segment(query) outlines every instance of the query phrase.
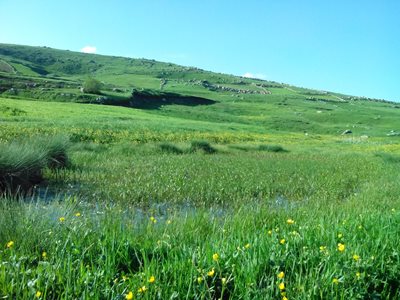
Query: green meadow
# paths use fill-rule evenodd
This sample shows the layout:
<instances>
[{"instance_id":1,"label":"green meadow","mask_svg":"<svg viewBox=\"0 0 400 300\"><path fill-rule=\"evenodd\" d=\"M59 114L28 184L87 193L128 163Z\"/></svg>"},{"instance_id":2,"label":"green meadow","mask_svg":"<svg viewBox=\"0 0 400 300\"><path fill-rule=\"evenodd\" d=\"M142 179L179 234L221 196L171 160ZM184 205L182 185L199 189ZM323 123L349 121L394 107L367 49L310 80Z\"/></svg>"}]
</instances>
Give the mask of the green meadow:
<instances>
[{"instance_id":1,"label":"green meadow","mask_svg":"<svg viewBox=\"0 0 400 300\"><path fill-rule=\"evenodd\" d=\"M0 44L0 299L354 299L400 299L400 201L400 143L399 105L395 103L296 87L281 83L238 77L148 60L84 54L45 48ZM97 95L80 91L88 77L98 80L102 87Z\"/></svg>"}]
</instances>

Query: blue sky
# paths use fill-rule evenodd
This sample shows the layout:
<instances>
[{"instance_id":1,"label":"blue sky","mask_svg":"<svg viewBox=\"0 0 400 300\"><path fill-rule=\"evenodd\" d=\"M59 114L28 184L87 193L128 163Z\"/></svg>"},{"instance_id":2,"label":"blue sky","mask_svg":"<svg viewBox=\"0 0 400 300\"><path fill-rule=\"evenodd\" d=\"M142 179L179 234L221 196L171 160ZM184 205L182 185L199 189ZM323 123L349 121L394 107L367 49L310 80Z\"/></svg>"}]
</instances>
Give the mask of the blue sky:
<instances>
[{"instance_id":1,"label":"blue sky","mask_svg":"<svg viewBox=\"0 0 400 300\"><path fill-rule=\"evenodd\" d=\"M0 0L0 42L44 46L79 51L86 46L96 47L96 53L102 54L149 58L202 68L208 70L239 75L245 74L300 86L364 96L400 101L400 0L355 0L351 1L291 0L270 1L266 0L229 1L221 0L186 1L170 0L114 1L96 0Z\"/></svg>"}]
</instances>

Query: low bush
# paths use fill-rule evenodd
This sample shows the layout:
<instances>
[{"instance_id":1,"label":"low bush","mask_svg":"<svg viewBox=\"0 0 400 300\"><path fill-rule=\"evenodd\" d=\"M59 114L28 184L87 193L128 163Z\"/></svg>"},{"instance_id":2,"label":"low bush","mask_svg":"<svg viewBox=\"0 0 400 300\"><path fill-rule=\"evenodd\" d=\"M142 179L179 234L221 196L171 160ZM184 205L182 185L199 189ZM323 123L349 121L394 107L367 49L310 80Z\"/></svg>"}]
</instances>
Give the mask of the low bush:
<instances>
[{"instance_id":1,"label":"low bush","mask_svg":"<svg viewBox=\"0 0 400 300\"><path fill-rule=\"evenodd\" d=\"M56 137L58 138L42 138L26 141L16 141L6 144L0 144L0 191L5 192L16 193L20 192L23 193L27 192L35 185L39 183L43 180L43 169L47 167L54 168L66 167L68 163L67 149L68 145L66 138Z\"/></svg>"},{"instance_id":2,"label":"low bush","mask_svg":"<svg viewBox=\"0 0 400 300\"><path fill-rule=\"evenodd\" d=\"M163 152L171 154L182 154L183 152L183 150L182 150L176 146L170 143L161 143L163 144L159 144L159 149Z\"/></svg>"},{"instance_id":3,"label":"low bush","mask_svg":"<svg viewBox=\"0 0 400 300\"><path fill-rule=\"evenodd\" d=\"M217 152L217 150L213 147L211 146L209 142L205 141L192 141L191 144L190 148L190 152L202 151L205 153L209 154L213 154Z\"/></svg>"},{"instance_id":4,"label":"low bush","mask_svg":"<svg viewBox=\"0 0 400 300\"><path fill-rule=\"evenodd\" d=\"M289 152L281 146L279 145L271 145L261 144L263 145L259 145L258 148L259 151L276 152Z\"/></svg>"}]
</instances>

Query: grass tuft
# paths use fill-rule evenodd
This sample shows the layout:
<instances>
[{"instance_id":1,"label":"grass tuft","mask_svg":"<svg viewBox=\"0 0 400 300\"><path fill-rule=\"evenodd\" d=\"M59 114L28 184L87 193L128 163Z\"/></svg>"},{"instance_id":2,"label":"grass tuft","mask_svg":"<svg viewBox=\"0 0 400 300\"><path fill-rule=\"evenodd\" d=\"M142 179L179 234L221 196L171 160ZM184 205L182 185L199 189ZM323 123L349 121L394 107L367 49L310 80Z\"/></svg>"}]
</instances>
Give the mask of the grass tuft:
<instances>
[{"instance_id":1,"label":"grass tuft","mask_svg":"<svg viewBox=\"0 0 400 300\"><path fill-rule=\"evenodd\" d=\"M260 151L275 152L289 152L281 146L279 145L270 145L262 144L258 146L258 150Z\"/></svg>"},{"instance_id":2,"label":"grass tuft","mask_svg":"<svg viewBox=\"0 0 400 300\"><path fill-rule=\"evenodd\" d=\"M183 150L182 150L173 144L169 143L161 143L160 145L159 143L159 148L162 152L172 154L183 154Z\"/></svg>"},{"instance_id":3,"label":"grass tuft","mask_svg":"<svg viewBox=\"0 0 400 300\"><path fill-rule=\"evenodd\" d=\"M67 146L66 138L57 137L55 138L45 138L33 139L24 142L20 141L16 141L6 144L0 144L0 191L13 193L20 192L27 192L36 184L40 183L43 179L43 169L47 167L54 169L55 168L66 167L68 162L68 156L66 152Z\"/></svg>"},{"instance_id":4,"label":"grass tuft","mask_svg":"<svg viewBox=\"0 0 400 300\"><path fill-rule=\"evenodd\" d=\"M209 142L205 141L192 141L191 144L189 151L192 152L202 151L207 154L213 154L217 152L217 150L213 147L211 146Z\"/></svg>"}]
</instances>

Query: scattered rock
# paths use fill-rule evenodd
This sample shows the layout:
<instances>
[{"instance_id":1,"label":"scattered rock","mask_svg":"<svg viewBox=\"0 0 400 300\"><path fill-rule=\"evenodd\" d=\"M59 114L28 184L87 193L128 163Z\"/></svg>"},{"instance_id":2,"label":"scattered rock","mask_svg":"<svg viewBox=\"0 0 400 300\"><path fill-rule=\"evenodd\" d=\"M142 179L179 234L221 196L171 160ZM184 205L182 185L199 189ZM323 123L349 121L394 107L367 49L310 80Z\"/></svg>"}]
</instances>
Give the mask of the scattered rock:
<instances>
[{"instance_id":1,"label":"scattered rock","mask_svg":"<svg viewBox=\"0 0 400 300\"><path fill-rule=\"evenodd\" d=\"M346 130L342 133L342 135L351 134L352 134L352 131L348 129Z\"/></svg>"}]
</instances>

